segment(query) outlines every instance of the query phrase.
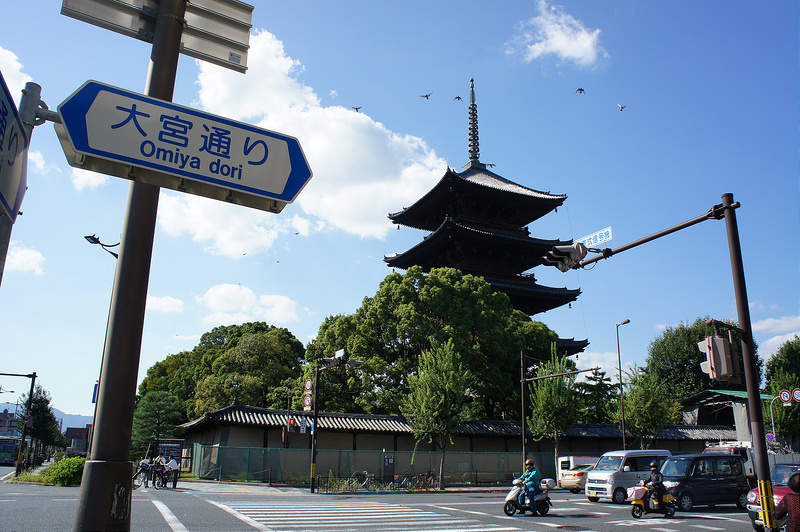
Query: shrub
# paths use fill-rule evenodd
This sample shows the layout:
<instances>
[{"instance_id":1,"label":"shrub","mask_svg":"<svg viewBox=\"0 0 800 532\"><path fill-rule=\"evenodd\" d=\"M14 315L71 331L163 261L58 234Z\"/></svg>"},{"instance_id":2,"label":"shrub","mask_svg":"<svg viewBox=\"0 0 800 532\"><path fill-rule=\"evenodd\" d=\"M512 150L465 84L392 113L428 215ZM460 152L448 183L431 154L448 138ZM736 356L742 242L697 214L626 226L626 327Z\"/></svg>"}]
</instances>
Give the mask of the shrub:
<instances>
[{"instance_id":1,"label":"shrub","mask_svg":"<svg viewBox=\"0 0 800 532\"><path fill-rule=\"evenodd\" d=\"M59 486L76 485L80 485L86 459L81 457L72 457L63 459L55 463L46 469L43 474L47 481Z\"/></svg>"}]
</instances>

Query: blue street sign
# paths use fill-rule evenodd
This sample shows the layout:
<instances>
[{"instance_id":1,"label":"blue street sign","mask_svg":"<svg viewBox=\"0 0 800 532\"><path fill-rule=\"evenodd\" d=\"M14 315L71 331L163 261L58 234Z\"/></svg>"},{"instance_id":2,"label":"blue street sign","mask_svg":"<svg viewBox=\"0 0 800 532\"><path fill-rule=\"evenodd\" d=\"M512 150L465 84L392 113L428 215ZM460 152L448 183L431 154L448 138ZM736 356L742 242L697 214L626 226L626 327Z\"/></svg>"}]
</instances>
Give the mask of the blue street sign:
<instances>
[{"instance_id":1,"label":"blue street sign","mask_svg":"<svg viewBox=\"0 0 800 532\"><path fill-rule=\"evenodd\" d=\"M288 203L293 201L313 175L299 143L295 138L93 81L88 81L57 108L70 142L75 152L204 183L217 187Z\"/></svg>"},{"instance_id":2,"label":"blue street sign","mask_svg":"<svg viewBox=\"0 0 800 532\"><path fill-rule=\"evenodd\" d=\"M17 108L1 73L0 74L0 206L13 223L16 219L27 187L26 182L26 151L28 147L29 140L18 114Z\"/></svg>"}]
</instances>

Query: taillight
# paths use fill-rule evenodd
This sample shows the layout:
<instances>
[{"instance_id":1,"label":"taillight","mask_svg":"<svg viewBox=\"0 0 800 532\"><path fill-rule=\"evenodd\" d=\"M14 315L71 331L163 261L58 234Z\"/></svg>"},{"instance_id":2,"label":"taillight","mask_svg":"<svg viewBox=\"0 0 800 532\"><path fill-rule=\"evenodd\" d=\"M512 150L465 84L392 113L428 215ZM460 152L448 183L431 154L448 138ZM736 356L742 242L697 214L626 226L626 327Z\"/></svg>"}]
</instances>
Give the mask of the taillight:
<instances>
[{"instance_id":1,"label":"taillight","mask_svg":"<svg viewBox=\"0 0 800 532\"><path fill-rule=\"evenodd\" d=\"M583 472L579 472L574 474L576 477L580 477L584 475L584 473Z\"/></svg>"}]
</instances>

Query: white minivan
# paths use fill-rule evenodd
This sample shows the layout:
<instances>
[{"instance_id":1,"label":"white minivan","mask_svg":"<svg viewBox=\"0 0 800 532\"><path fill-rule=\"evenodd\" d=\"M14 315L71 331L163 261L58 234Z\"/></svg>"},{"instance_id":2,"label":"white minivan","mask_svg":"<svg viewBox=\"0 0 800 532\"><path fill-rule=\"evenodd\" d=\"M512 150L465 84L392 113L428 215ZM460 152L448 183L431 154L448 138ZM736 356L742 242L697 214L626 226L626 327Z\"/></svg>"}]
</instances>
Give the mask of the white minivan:
<instances>
[{"instance_id":1,"label":"white minivan","mask_svg":"<svg viewBox=\"0 0 800 532\"><path fill-rule=\"evenodd\" d=\"M648 449L644 450L621 450L607 452L601 456L593 470L589 472L585 487L585 493L590 501L595 502L601 498L609 498L616 503L623 503L627 498L627 488L637 485L640 480L647 479L650 473L650 464L655 461L660 466L671 455L671 451L660 449Z\"/></svg>"}]
</instances>

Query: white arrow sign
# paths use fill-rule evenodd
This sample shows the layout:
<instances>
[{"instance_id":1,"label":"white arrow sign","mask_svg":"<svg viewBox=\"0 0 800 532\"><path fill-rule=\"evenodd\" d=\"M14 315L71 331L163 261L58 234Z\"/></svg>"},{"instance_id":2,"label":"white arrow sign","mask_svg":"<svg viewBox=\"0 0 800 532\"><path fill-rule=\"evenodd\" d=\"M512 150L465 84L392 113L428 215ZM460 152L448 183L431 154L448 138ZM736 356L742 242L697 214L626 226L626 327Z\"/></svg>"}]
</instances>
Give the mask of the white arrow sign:
<instances>
[{"instance_id":1,"label":"white arrow sign","mask_svg":"<svg viewBox=\"0 0 800 532\"><path fill-rule=\"evenodd\" d=\"M128 168L132 166L154 171L150 175L167 175L198 181L218 188L290 203L313 176L297 139L284 135L89 80L57 108L72 147L76 153L122 163ZM219 199L219 195L193 191L183 184L172 188ZM69 162L79 167L83 161Z\"/></svg>"}]
</instances>

